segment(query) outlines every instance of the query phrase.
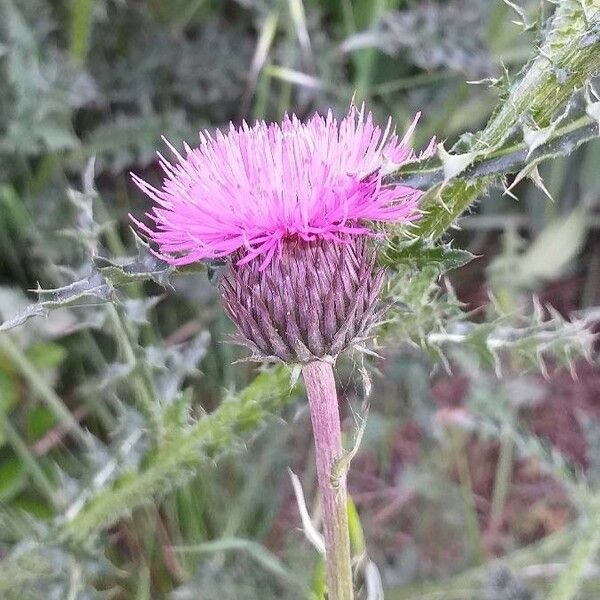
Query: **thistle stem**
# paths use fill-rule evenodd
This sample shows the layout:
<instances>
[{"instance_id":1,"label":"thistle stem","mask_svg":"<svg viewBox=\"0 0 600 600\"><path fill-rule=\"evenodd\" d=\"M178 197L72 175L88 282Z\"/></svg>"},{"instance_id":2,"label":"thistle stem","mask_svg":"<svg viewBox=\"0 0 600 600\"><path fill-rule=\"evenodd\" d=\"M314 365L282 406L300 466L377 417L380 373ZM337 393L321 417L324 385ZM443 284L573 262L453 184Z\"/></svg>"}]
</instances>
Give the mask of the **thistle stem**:
<instances>
[{"instance_id":1,"label":"thistle stem","mask_svg":"<svg viewBox=\"0 0 600 600\"><path fill-rule=\"evenodd\" d=\"M353 589L347 507L346 474L345 470L334 474L335 464L343 455L340 420L333 369L330 364L320 361L313 361L303 366L303 375L308 395L316 452L317 474L322 503L327 572L328 600L353 600Z\"/></svg>"}]
</instances>

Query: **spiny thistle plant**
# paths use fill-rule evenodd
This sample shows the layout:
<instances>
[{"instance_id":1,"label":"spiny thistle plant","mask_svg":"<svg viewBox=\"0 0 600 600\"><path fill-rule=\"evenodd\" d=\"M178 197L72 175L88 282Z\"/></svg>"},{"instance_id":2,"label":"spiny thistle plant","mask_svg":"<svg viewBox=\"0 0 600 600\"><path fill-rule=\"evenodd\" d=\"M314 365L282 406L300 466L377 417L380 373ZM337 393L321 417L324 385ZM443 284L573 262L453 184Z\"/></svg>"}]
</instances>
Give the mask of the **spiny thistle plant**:
<instances>
[{"instance_id":1,"label":"spiny thistle plant","mask_svg":"<svg viewBox=\"0 0 600 600\"><path fill-rule=\"evenodd\" d=\"M202 133L199 148L186 147L186 157L171 146L178 162L174 165L161 156L165 178L160 190L134 175L135 183L157 203L148 217L156 224L154 229L136 221L141 230L160 246L159 257L176 266L204 259L227 259L227 271L219 284L224 308L239 330L239 341L251 349L253 359L301 366L308 396L316 450L317 473L322 501L328 588L330 600L350 600L354 597L347 512L346 471L335 467L344 457L333 366L339 354L350 348L361 348L372 336L383 315L380 300L384 271L375 265L370 222L408 223L419 218L420 191L401 184L382 186L382 168L388 163L398 167L416 157L408 142L418 121L418 114L402 140L391 130L391 118L384 130L374 124L372 114L352 106L348 115L338 123L330 111L325 118L317 114L305 125L294 116L285 118L281 125L260 123L230 129L227 135ZM434 139L419 159L431 156L436 148Z\"/></svg>"},{"instance_id":2,"label":"spiny thistle plant","mask_svg":"<svg viewBox=\"0 0 600 600\"><path fill-rule=\"evenodd\" d=\"M548 468L567 489L577 517L557 535L504 556L510 572L551 560L568 566L544 572L542 586L550 600L573 600L585 583L596 598L597 581L587 568L600 546L600 496L597 487L567 467L559 453L519 426L507 387L494 377L531 368L544 374L546 357L567 368L591 351L593 339L586 315L568 319L534 301L532 314L492 298L486 314L474 320L441 277L472 259L471 253L450 246L447 237L461 215L495 187L513 193L506 176L545 188L537 166L569 155L585 143L599 138L600 104L593 77L600 73L600 0L561 0L541 4L537 47L520 73L488 81L502 90L496 107L483 129L463 135L452 148L430 144L418 155L408 145L417 120L400 139L389 125L378 127L366 109L353 107L344 119L318 115L305 123L291 116L279 124L243 125L223 133L202 134L199 146L160 160L165 174L162 186L154 187L135 174L134 181L155 203L145 217L137 217L136 256L127 258L94 185L93 160L84 174L83 192L70 193L78 227L69 231L83 260L65 269L50 261L43 242L34 257L49 268L36 302L7 314L0 301L0 375L38 397L57 428L34 449L20 436L22 423L8 414L15 400L2 401L1 435L24 466L22 478L45 501L51 516L38 518L9 506L0 510L0 598L90 598L122 583L120 547L134 529L150 538L137 565L145 565L124 584L141 588L128 597L150 598L154 591L151 571L163 508L176 496L174 515L196 515L194 476L204 478L207 464L238 448L296 399L294 377L302 372L313 426L324 538L315 530L294 480L304 531L326 559L329 600L382 597L379 573L367 558L360 523L346 489L346 471L355 451L343 447L334 367L342 368L344 352L369 353L375 333L384 346L409 346L449 369L464 352L463 368L473 382L471 414L448 410L438 425L446 443L435 462L454 461L464 499L463 523L473 551L459 568L479 565L483 555L460 418L498 442L500 449L491 513L497 526L507 495L516 450ZM17 156L19 182L35 164L28 186L39 190L62 149L71 149L70 160L99 153L99 169L104 174L134 163L136 173L148 164L158 142L143 129L131 146L121 141L137 129L125 116L137 105L142 122L157 107L168 107L151 125L173 137L201 119L220 123L226 90L236 99L244 94L244 65L233 64L232 75L221 78L217 95L201 101L219 105L212 117L172 110L185 91L203 87L203 72L193 60L177 74L163 61L167 51L195 58L197 47L189 41L173 50L171 32L184 26L178 3L171 29L163 26L170 3L160 4L160 19L150 43L122 68L114 99L103 91L89 104L117 106L115 122L103 133L101 123L81 148L53 88L37 75L46 60L21 20L18 3L9 0L1 6L10 27L7 81L15 91L2 102L18 112L0 153L25 146L31 160ZM177 276L207 271L215 277L223 308L238 329L233 341L250 348L250 360L277 364L257 370L249 384L234 392L231 380L220 378L217 402L193 402L187 385L208 353L209 335L204 331L166 343L145 323L157 301L141 283L166 288ZM210 525L179 523L174 538L159 542L173 573L164 589L188 585L176 563L183 542L208 542L184 551L217 552L244 547L270 572L297 586L303 597L325 599L321 562L298 584L272 552L235 537L237 515L223 528L216 518ZM27 321L66 308L68 332L86 344L81 369L86 383L73 391L77 412L35 366L56 364L25 346L44 329L27 330ZM350 86L330 102L332 92L306 74L268 62L265 48L273 43L283 1L271 14L260 13L261 30L242 107L255 91L260 96L273 80L283 83L281 99L299 82L324 94L310 98L315 106L348 105ZM524 596L529 591L504 571L487 581L484 565L425 585L411 583L385 595L389 598ZM146 29L144 3L128 3L133 31L103 23L111 42L100 57L106 77L116 48ZM311 47L301 2L289 2L301 52L289 53L311 68ZM500 297L522 292L516 257L498 278ZM162 66L151 86L130 86L129 75L140 63ZM93 2L75 2L74 30L91 30ZM367 52L354 63L361 95L369 95ZM63 443L73 462L31 452ZM525 13L516 2L505 2L531 32L534 1ZM332 42L327 55L336 83L341 49ZM45 156L23 123L33 114L33 129L52 151ZM423 359L416 380L425 389L431 363ZM237 33L222 54L251 57L239 51ZM444 511L457 489L453 482L442 490ZM0 199L25 221L3 185ZM218 568L199 584L230 577ZM73 45L73 57L85 59L87 44ZM75 121L82 126L99 121L95 112ZM172 97L162 88L174 76L177 85ZM433 480L424 473L414 485L428 488ZM23 271L20 281L30 287L31 273ZM504 392L488 395L493 382ZM20 54L11 50L19 41L25 44ZM55 28L42 23L43 35Z\"/></svg>"}]
</instances>

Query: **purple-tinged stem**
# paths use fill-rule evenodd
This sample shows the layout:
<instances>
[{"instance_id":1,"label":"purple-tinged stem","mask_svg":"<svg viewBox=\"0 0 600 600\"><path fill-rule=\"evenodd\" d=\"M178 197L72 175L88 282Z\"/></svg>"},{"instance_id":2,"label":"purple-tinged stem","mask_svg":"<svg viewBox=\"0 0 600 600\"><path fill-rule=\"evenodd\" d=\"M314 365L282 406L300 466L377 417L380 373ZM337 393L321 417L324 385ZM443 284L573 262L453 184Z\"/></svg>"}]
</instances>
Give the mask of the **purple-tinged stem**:
<instances>
[{"instance_id":1,"label":"purple-tinged stem","mask_svg":"<svg viewBox=\"0 0 600 600\"><path fill-rule=\"evenodd\" d=\"M304 365L302 369L308 397L315 444L318 481L321 496L326 556L326 568L329 600L353 600L353 590L347 506L346 475L345 471L333 474L335 462L343 456L340 420L333 369L330 364L320 361L314 361Z\"/></svg>"}]
</instances>

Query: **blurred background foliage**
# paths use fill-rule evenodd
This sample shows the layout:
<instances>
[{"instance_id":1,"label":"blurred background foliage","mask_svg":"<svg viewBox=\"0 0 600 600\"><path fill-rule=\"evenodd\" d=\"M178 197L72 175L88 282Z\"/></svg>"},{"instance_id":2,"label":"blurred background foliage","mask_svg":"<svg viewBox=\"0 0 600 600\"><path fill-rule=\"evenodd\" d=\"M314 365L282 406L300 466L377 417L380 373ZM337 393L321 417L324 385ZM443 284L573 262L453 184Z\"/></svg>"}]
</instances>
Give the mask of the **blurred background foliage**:
<instances>
[{"instance_id":1,"label":"blurred background foliage","mask_svg":"<svg viewBox=\"0 0 600 600\"><path fill-rule=\"evenodd\" d=\"M129 170L157 182L156 152L164 135L176 146L197 140L196 131L246 119L277 120L290 110L303 117L330 108L343 115L352 99L365 100L381 121L391 114L401 130L420 109L424 114L414 142L419 147L434 134L450 148L464 132L482 129L504 92L477 80L513 80L539 43L553 3L532 1L274 0L0 0L0 320L45 314L28 290L43 289L41 300L66 307L0 334L0 559L0 598L145 599L322 598L322 565L305 539L287 467L300 475L311 513L318 517L309 421L301 391L289 386L289 373L237 362L244 354L224 341L231 328L221 311L210 273L175 273L153 257L129 229L128 213L141 214L148 202L130 183ZM438 246L391 245L382 256L397 271L389 286L395 305L378 349L385 360L349 358L339 366L340 398L358 410L372 382L371 407L363 442L350 472L355 552L366 550L379 568L389 599L443 598L499 600L599 598L600 579L594 559L599 537L600 370L589 360L590 331L600 318L600 141L595 141L539 167L547 193L526 179L510 190L519 201L494 188ZM349 438L356 415L345 408Z\"/></svg>"}]
</instances>

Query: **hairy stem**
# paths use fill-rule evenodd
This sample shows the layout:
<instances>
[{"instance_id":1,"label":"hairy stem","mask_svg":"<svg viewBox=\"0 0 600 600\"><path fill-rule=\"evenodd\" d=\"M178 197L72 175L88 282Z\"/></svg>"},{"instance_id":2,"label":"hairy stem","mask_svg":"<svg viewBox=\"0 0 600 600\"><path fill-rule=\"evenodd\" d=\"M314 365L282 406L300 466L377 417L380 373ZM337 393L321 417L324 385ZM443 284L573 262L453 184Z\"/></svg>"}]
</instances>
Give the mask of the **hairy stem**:
<instances>
[{"instance_id":1,"label":"hairy stem","mask_svg":"<svg viewBox=\"0 0 600 600\"><path fill-rule=\"evenodd\" d=\"M507 97L500 103L485 128L474 135L469 146L456 152L472 152L477 159L482 159L499 150L518 129L532 121L539 128L546 127L575 91L583 87L589 79L600 71L600 1L560 0L548 27L548 32L537 54L529 61L518 80L510 86ZM429 236L435 239L441 237L460 215L489 189L498 179L498 175L483 175L475 179L464 174L448 181L434 194L429 194L424 204L425 214L416 224L413 233L417 236Z\"/></svg>"},{"instance_id":2,"label":"hairy stem","mask_svg":"<svg viewBox=\"0 0 600 600\"><path fill-rule=\"evenodd\" d=\"M517 172L526 167L548 160L569 154L581 145L598 137L599 129L599 124L590 117L584 116L562 127L558 127L550 136L546 142L529 154L529 150L525 142L510 143L476 161L461 174L461 179L474 180L484 177L504 175ZM409 164L400 169L386 180L390 183L404 185L422 190L426 190L444 182L444 171L440 160L436 157L424 162Z\"/></svg>"},{"instance_id":3,"label":"hairy stem","mask_svg":"<svg viewBox=\"0 0 600 600\"><path fill-rule=\"evenodd\" d=\"M352 574L348 522L346 480L345 470L335 481L332 475L336 461L343 457L343 452L340 421L333 369L329 363L315 361L303 366L303 374L308 396L316 451L317 472L323 510L328 591L328 599L333 600L351 600L353 596Z\"/></svg>"},{"instance_id":4,"label":"hairy stem","mask_svg":"<svg viewBox=\"0 0 600 600\"><path fill-rule=\"evenodd\" d=\"M271 413L280 409L292 397L289 385L289 374L283 367L259 374L239 395L226 398L213 412L202 417L188 430L159 447L143 469L132 476L118 482L114 486L91 491L90 496L84 503L75 502L65 513L56 536L59 540L77 543L86 542L103 529L113 524L130 511L146 503L154 496L163 495L175 486L179 486L193 475L195 467L208 458L213 457L232 447L239 436L251 431L255 432Z\"/></svg>"}]
</instances>

